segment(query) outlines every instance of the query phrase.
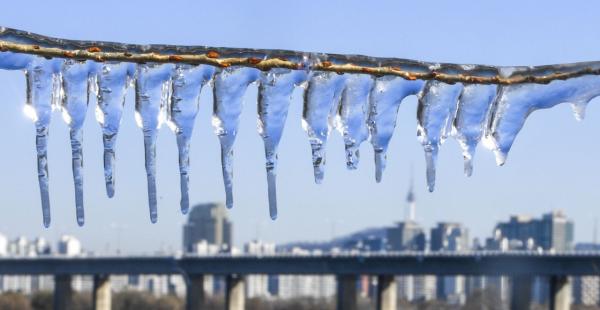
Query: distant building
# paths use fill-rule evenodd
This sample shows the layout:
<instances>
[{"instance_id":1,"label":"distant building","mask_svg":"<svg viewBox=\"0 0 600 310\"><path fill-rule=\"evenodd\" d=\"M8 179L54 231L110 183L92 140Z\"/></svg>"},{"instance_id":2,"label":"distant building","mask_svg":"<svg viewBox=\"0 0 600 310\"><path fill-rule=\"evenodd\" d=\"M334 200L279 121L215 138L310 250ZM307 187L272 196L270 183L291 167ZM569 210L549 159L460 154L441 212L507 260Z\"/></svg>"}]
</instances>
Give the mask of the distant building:
<instances>
[{"instance_id":1,"label":"distant building","mask_svg":"<svg viewBox=\"0 0 600 310\"><path fill-rule=\"evenodd\" d=\"M225 206L221 204L214 203L198 204L192 208L188 217L188 221L183 228L183 248L184 252L189 253L197 252L195 248L198 243L204 241L210 245L215 245L221 248L231 248L232 244L232 225L228 218Z\"/></svg>"},{"instance_id":2,"label":"distant building","mask_svg":"<svg viewBox=\"0 0 600 310\"><path fill-rule=\"evenodd\" d=\"M596 276L585 276L581 277L573 277L573 302L578 305L593 306L600 304L600 277ZM575 251L600 251L600 244L592 243L580 243L575 246Z\"/></svg>"},{"instance_id":3,"label":"distant building","mask_svg":"<svg viewBox=\"0 0 600 310\"><path fill-rule=\"evenodd\" d=\"M248 298L261 297L263 298L272 296L270 295L276 292L271 283L273 283L272 276L264 274L259 275L248 275L246 278L246 295ZM261 241L255 240L244 245L244 253L254 255L271 255L275 254L275 243L266 243Z\"/></svg>"},{"instance_id":4,"label":"distant building","mask_svg":"<svg viewBox=\"0 0 600 310\"><path fill-rule=\"evenodd\" d=\"M438 251L457 252L470 250L469 243L468 229L459 223L445 222L439 222L437 226L431 229L430 238L430 247L431 251ZM466 281L464 276L444 276L442 277L437 277L437 282L436 295L437 299L442 299L454 304L464 304L466 297Z\"/></svg>"},{"instance_id":5,"label":"distant building","mask_svg":"<svg viewBox=\"0 0 600 310\"><path fill-rule=\"evenodd\" d=\"M81 242L73 236L65 235L60 238L58 245L58 249L57 247L58 254L68 256L77 256L82 254L82 249Z\"/></svg>"},{"instance_id":6,"label":"distant building","mask_svg":"<svg viewBox=\"0 0 600 310\"><path fill-rule=\"evenodd\" d=\"M560 211L556 211L547 214L543 214L542 217L537 219L521 215L511 216L508 222L501 222L496 225L495 232L495 236L496 240L506 238L512 244L511 248L530 249L540 248L544 250L567 251L573 249L574 235L574 224Z\"/></svg>"},{"instance_id":7,"label":"distant building","mask_svg":"<svg viewBox=\"0 0 600 310\"><path fill-rule=\"evenodd\" d=\"M336 280L334 276L330 275L323 276L319 275L278 275L278 298L286 299L302 297L325 298L330 298L336 295ZM299 248L295 248L290 251L290 254L299 255L321 254L322 252L318 250L314 251L310 251Z\"/></svg>"}]
</instances>

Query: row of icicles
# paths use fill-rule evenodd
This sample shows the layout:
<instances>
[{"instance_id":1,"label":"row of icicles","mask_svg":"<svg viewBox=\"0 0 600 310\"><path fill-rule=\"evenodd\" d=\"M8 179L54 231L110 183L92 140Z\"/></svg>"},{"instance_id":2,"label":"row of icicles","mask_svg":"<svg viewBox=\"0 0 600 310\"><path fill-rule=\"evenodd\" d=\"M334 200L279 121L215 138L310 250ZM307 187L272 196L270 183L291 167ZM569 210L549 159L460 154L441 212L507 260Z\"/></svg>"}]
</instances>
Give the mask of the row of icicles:
<instances>
[{"instance_id":1,"label":"row of icicles","mask_svg":"<svg viewBox=\"0 0 600 310\"><path fill-rule=\"evenodd\" d=\"M212 81L214 98L213 126L221 145L221 156L227 208L233 206L232 183L233 148L242 109L242 101L248 85L258 83L258 130L264 141L270 217L277 218L276 185L277 152L293 91L297 87L304 87L303 129L307 132L312 150L315 182L320 184L324 177L325 149L329 134L334 127L343 135L348 169L356 169L359 159L359 145L369 138L374 149L377 182L381 181L386 162L386 152L395 127L398 108L403 99L411 95L418 95L418 137L424 148L427 162L427 181L430 192L434 189L436 157L440 146L449 135L455 137L463 148L466 175L472 174L472 159L477 145L481 139L495 151L497 163L502 165L514 140L529 114L536 109L548 108L562 102L571 102L578 118L582 118L585 104L600 93L600 77L591 75L546 84L524 84L505 86L473 84L448 84L437 81L408 80L393 76L376 77L364 74L342 74L321 71L276 69L264 72L248 67L217 68L210 65L107 63L58 59L47 59L35 56L5 52L0 54L0 69L25 69L27 80L27 103L24 111L35 121L38 171L44 226L51 224L48 186L47 137L52 110L59 107L70 128L77 222L84 225L82 161L82 129L91 94L97 98L96 117L103 130L104 158L104 171L107 195L113 198L114 192L115 145L124 107L126 91L131 84L135 84L135 121L143 130L150 216L152 223L157 222L155 147L158 129L164 121L176 134L179 156L181 196L181 212L188 212L189 155L190 143L202 87Z\"/></svg>"}]
</instances>

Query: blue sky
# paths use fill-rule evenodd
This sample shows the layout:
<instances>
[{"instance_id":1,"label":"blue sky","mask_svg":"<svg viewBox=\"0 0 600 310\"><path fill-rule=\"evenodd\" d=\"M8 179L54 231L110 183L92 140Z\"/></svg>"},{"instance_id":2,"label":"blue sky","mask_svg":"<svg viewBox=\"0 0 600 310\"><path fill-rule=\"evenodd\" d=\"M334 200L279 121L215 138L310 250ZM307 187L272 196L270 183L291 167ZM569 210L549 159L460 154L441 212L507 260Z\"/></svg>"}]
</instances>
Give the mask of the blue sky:
<instances>
[{"instance_id":1,"label":"blue sky","mask_svg":"<svg viewBox=\"0 0 600 310\"><path fill-rule=\"evenodd\" d=\"M230 213L237 245L256 237L275 242L324 239L361 228L391 224L403 217L404 200L409 181L410 167L414 165L417 201L417 218L428 228L440 220L459 221L470 227L472 236L488 237L495 222L515 213L537 215L552 209L561 209L576 222L576 240L591 241L600 193L597 189L600 148L596 139L600 130L600 111L594 99L584 122L575 122L568 105L534 113L519 136L504 167L496 167L492 152L479 148L473 178L463 177L461 152L455 140L448 140L440 152L436 192L427 193L424 177L424 157L416 136L416 100L410 97L400 108L397 128L388 153L388 165L382 184L375 184L371 146L364 143L359 171L345 170L342 138L335 132L329 142L325 183L317 186L313 182L309 143L300 125L300 92L295 93L280 150L279 175L279 219L273 223L268 215L262 141L256 131L256 88L249 88L235 152L235 207ZM58 37L131 42L289 49L396 57L448 62L505 65L531 65L596 60L600 59L599 4L592 1L547 1L540 3L520 1L293 1L168 1L167 5L152 5L148 2L120 1L88 2L84 1L42 2L21 0L2 5L0 25ZM159 223L151 225L148 216L141 130L133 122L133 91L128 94L125 116L117 147L116 197L110 200L104 194L100 129L90 108L84 137L86 225L82 228L76 226L67 128L57 112L51 128L49 156L53 224L49 230L42 227L34 149L34 125L21 113L25 98L23 73L4 71L0 73L2 158L0 168L0 232L10 236L43 236L52 240L67 232L83 240L85 247L99 252L114 251L119 243L123 251L133 253L180 248L181 226L185 219L179 212L177 154L174 136L165 125L158 136ZM205 90L192 144L191 201L223 201L218 141L210 127L211 91Z\"/></svg>"}]
</instances>

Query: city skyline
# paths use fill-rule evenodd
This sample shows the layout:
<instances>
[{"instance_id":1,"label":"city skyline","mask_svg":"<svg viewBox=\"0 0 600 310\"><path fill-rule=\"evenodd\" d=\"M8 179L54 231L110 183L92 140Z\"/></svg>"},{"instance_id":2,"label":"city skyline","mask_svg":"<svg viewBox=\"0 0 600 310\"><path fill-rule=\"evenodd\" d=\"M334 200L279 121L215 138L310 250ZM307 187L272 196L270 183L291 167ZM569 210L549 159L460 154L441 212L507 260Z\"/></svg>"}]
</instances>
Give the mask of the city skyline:
<instances>
[{"instance_id":1,"label":"city skyline","mask_svg":"<svg viewBox=\"0 0 600 310\"><path fill-rule=\"evenodd\" d=\"M381 185L374 182L373 154L368 144L361 146L361 160L358 171L346 172L342 138L332 132L327 152L327 170L324 185L314 185L307 138L300 125L301 98L295 93L280 150L279 171L279 219L273 222L268 215L262 142L256 131L255 88L251 87L246 96L240 134L236 143L235 186L236 207L229 212L236 227L234 244L239 245L257 237L279 243L297 240L323 240L363 228L390 224L403 218L403 205L410 167L414 165L415 193L419 202L417 217L424 227L431 227L440 220L460 222L469 227L471 236L488 236L491 225L511 214L540 214L550 209L562 209L577 223L575 238L579 241L592 240L595 212L594 205L600 198L595 178L600 172L596 159L600 148L592 142L600 128L599 115L593 102L584 123L575 122L567 105L534 113L517 140L504 167L496 168L492 153L477 150L473 178L464 178L462 171L462 157L457 143L449 139L440 153L436 192L426 193L422 149L415 137L415 98L401 104L397 127L388 154L388 166ZM156 7L113 2L102 7L73 2L69 10L52 4L23 1L0 13L3 25L59 37L145 43L199 44L351 53L464 63L484 63L500 65L562 63L597 59L599 49L594 22L598 4L581 1L565 4L555 1L547 2L542 12L537 5L510 1L500 4L438 3L439 10L431 10L433 4L385 2L374 5L358 2L305 3L320 9L297 10L291 17L288 10L268 1L256 3L208 3L205 7L189 1L175 1L172 5L196 12L194 19L176 9L168 14ZM51 125L49 157L54 221L51 229L45 230L41 224L32 123L22 114L24 95L24 79L21 72L0 72L3 103L0 138L6 150L0 169L5 172L1 179L0 230L12 235L41 236L53 241L63 234L74 235L96 251L118 247L133 253L180 247L180 227L186 218L180 214L176 147L174 135L165 127L158 133L159 221L155 226L148 222L142 140L140 129L125 121L117 145L116 197L111 200L105 198L102 169L100 131L91 106L84 131L86 226L78 229L75 223L68 131L57 112ZM211 92L204 91L192 145L191 202L224 201L217 140L211 128ZM111 18L104 27L89 27L88 11ZM133 93L128 93L124 118L133 120ZM519 25L525 19L540 27L525 29ZM135 13L145 17L130 23ZM28 12L29 18L23 18L15 11ZM408 12L399 22L398 12ZM338 26L331 26L332 13ZM56 23L58 16L69 22ZM155 20L162 20L161 27L156 27ZM205 24L220 26L213 30ZM425 15L430 23L421 23Z\"/></svg>"}]
</instances>

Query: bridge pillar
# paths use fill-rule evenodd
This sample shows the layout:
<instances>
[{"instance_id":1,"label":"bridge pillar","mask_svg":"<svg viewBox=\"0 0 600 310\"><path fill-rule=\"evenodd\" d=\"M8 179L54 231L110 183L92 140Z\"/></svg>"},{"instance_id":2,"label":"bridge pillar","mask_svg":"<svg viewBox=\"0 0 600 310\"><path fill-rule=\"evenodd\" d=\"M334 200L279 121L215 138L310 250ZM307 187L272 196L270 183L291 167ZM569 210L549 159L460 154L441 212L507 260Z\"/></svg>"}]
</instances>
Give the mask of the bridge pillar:
<instances>
[{"instance_id":1,"label":"bridge pillar","mask_svg":"<svg viewBox=\"0 0 600 310\"><path fill-rule=\"evenodd\" d=\"M188 276L188 281L186 289L186 310L201 310L204 306L205 299L204 284L204 276L200 274L193 274Z\"/></svg>"},{"instance_id":2,"label":"bridge pillar","mask_svg":"<svg viewBox=\"0 0 600 310\"><path fill-rule=\"evenodd\" d=\"M73 305L73 300L72 279L70 275L55 275L54 277L55 285L53 303L53 309L57 309L66 310L72 309Z\"/></svg>"},{"instance_id":3,"label":"bridge pillar","mask_svg":"<svg viewBox=\"0 0 600 310\"><path fill-rule=\"evenodd\" d=\"M394 275L379 275L377 282L377 291L376 310L397 310L397 286L396 281Z\"/></svg>"},{"instance_id":4,"label":"bridge pillar","mask_svg":"<svg viewBox=\"0 0 600 310\"><path fill-rule=\"evenodd\" d=\"M111 290L110 275L95 275L93 281L93 299L92 301L94 310L111 310Z\"/></svg>"},{"instance_id":5,"label":"bridge pillar","mask_svg":"<svg viewBox=\"0 0 600 310\"><path fill-rule=\"evenodd\" d=\"M571 284L567 276L550 276L550 299L549 301L550 305L549 310L566 310L570 309L571 301Z\"/></svg>"},{"instance_id":6,"label":"bridge pillar","mask_svg":"<svg viewBox=\"0 0 600 310\"><path fill-rule=\"evenodd\" d=\"M337 275L337 297L336 310L357 310L357 297L358 299L357 290L357 275Z\"/></svg>"},{"instance_id":7,"label":"bridge pillar","mask_svg":"<svg viewBox=\"0 0 600 310\"><path fill-rule=\"evenodd\" d=\"M228 275L226 278L226 310L244 310L245 306L245 288L244 277L241 275Z\"/></svg>"},{"instance_id":8,"label":"bridge pillar","mask_svg":"<svg viewBox=\"0 0 600 310\"><path fill-rule=\"evenodd\" d=\"M511 305L510 309L514 309L518 310L525 309L530 309L531 301L532 286L533 278L530 276L526 276L521 275L512 277L511 292Z\"/></svg>"}]
</instances>

